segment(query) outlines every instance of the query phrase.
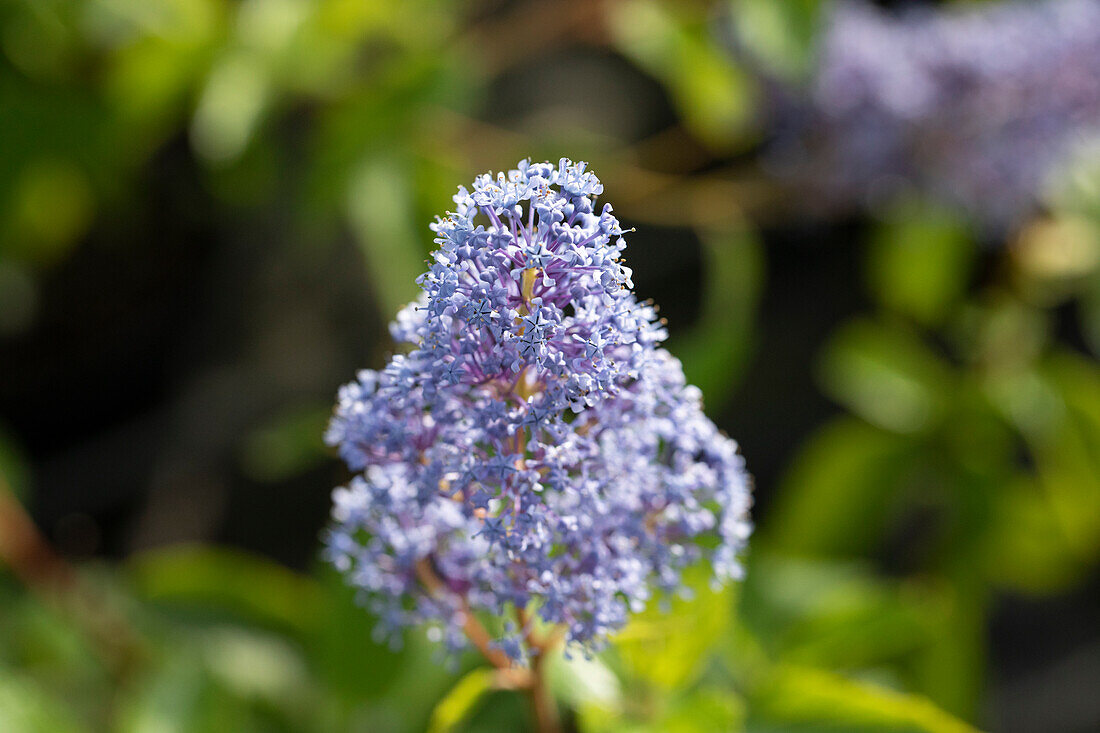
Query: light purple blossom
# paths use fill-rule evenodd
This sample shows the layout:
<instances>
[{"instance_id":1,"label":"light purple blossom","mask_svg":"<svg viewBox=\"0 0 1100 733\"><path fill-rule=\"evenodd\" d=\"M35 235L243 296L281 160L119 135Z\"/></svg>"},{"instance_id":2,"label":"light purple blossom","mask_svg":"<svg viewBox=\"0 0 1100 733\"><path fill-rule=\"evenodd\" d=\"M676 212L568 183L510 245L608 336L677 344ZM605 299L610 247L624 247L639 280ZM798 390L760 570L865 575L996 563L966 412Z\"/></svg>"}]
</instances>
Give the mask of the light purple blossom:
<instances>
[{"instance_id":1,"label":"light purple blossom","mask_svg":"<svg viewBox=\"0 0 1100 733\"><path fill-rule=\"evenodd\" d=\"M910 186L962 207L982 223L997 229L1017 224L1039 206L1044 188L1063 167L1077 144L1100 135L1100 0L1060 0L1020 1L942 8L920 6L892 12L856 0L843 0L830 6L808 98L785 107L781 125L797 129L771 158L786 175L792 175L815 192L814 200L831 206L870 205Z\"/></svg>"},{"instance_id":2,"label":"light purple blossom","mask_svg":"<svg viewBox=\"0 0 1100 733\"><path fill-rule=\"evenodd\" d=\"M362 593L384 636L421 622L441 625L447 646L460 647L466 609L500 615L515 606L564 627L567 641L591 650L624 625L630 610L645 606L655 588L670 594L680 589L682 568L705 559L712 562L717 582L739 578L738 556L750 534L748 480L738 448L703 415L699 390L686 384L679 362L659 346L666 334L652 307L634 299L630 270L622 264L623 232L609 205L595 207L603 186L584 165L563 159L556 165L523 161L508 174L484 175L454 196L455 210L432 224L438 246L428 271L419 279L422 297L400 313L391 328L394 339L410 347L379 371L366 370L343 389L327 437L357 476L334 493L333 525L328 535L326 555ZM515 636L507 633L496 645L514 657L520 653Z\"/></svg>"}]
</instances>

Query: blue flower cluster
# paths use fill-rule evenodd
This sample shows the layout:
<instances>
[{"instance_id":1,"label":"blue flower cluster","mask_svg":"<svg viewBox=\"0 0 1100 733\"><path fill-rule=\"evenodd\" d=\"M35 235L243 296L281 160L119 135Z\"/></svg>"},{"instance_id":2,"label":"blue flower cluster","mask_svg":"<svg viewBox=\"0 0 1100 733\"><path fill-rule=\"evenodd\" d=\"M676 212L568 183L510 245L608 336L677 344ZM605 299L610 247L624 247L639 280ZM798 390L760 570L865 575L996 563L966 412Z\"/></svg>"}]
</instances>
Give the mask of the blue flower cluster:
<instances>
[{"instance_id":1,"label":"blue flower cluster","mask_svg":"<svg viewBox=\"0 0 1100 733\"><path fill-rule=\"evenodd\" d=\"M911 185L960 206L993 229L1013 226L1035 209L1048 182L1067 163L1077 143L1100 135L1100 0L1030 0L939 10L924 6L893 14L868 3L849 0L831 5L808 107L790 106L799 144L783 149L783 163L832 205L867 204Z\"/></svg>"},{"instance_id":2,"label":"blue flower cluster","mask_svg":"<svg viewBox=\"0 0 1100 733\"><path fill-rule=\"evenodd\" d=\"M635 300L629 269L622 264L623 232L609 205L595 207L603 186L584 164L562 159L558 164L521 162L509 174L484 175L454 196L456 210L432 224L437 246L429 271L420 277L421 299L400 312L391 328L395 340L410 346L380 371L366 370L343 389L327 437L357 476L334 494L334 524L327 537L327 556L361 593L386 637L414 624L429 623L434 636L453 649L464 647L467 615L480 610L498 616L512 609L562 629L568 642L593 649L650 600L654 588L673 594L681 588L681 570L707 557L719 582L741 576L737 556L749 536L750 489L738 448L703 415L699 390L686 384L678 361L658 345L667 335L652 306ZM512 628L494 643L512 657L521 656L527 628Z\"/></svg>"}]
</instances>

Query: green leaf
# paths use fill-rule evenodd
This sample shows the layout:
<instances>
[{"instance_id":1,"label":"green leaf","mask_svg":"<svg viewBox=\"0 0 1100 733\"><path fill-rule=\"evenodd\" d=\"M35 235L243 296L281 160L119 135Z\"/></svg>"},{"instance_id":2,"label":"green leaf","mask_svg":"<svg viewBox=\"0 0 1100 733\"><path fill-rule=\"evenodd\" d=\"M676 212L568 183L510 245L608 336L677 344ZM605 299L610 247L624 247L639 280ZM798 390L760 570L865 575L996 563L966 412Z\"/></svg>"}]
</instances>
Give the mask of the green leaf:
<instances>
[{"instance_id":1,"label":"green leaf","mask_svg":"<svg viewBox=\"0 0 1100 733\"><path fill-rule=\"evenodd\" d=\"M1050 208L1057 212L1088 216L1100 223L1100 146L1093 141L1076 147L1067 158L1067 162L1045 186L1044 197Z\"/></svg>"},{"instance_id":2,"label":"green leaf","mask_svg":"<svg viewBox=\"0 0 1100 733\"><path fill-rule=\"evenodd\" d=\"M556 699L562 700L575 710L598 708L603 711L614 712L620 710L622 703L622 692L619 680L611 670L598 658L586 659L582 656L573 656L567 660L560 651L552 653L546 663L546 672L551 690Z\"/></svg>"},{"instance_id":3,"label":"green leaf","mask_svg":"<svg viewBox=\"0 0 1100 733\"><path fill-rule=\"evenodd\" d=\"M249 732L257 730L246 702L213 683L203 668L200 657L192 645L171 648L156 665L147 667L141 677L126 691L120 703L114 728L121 733L145 733L149 731L160 733L214 733L219 729Z\"/></svg>"},{"instance_id":4,"label":"green leaf","mask_svg":"<svg viewBox=\"0 0 1100 733\"><path fill-rule=\"evenodd\" d=\"M913 661L913 687L946 711L969 718L975 715L983 689L986 664L985 640L988 636L989 593L984 579L980 576L977 558L968 555L952 558L955 567L949 568L950 575L941 587L943 612L928 615L924 620L930 627L932 643L915 655Z\"/></svg>"},{"instance_id":5,"label":"green leaf","mask_svg":"<svg viewBox=\"0 0 1100 733\"><path fill-rule=\"evenodd\" d=\"M251 479L263 482L275 482L294 477L321 463L329 457L329 452L323 441L325 427L332 414L332 408L327 403L322 405L310 405L285 410L265 425L247 435L241 448L240 458L243 472Z\"/></svg>"},{"instance_id":6,"label":"green leaf","mask_svg":"<svg viewBox=\"0 0 1100 733\"><path fill-rule=\"evenodd\" d=\"M1034 467L1034 479L1022 479L1003 495L990 541L1015 548L1036 565L1018 564L1019 578L1037 589L1049 582L1055 584L1068 580L1100 555L1100 371L1093 362L1068 353L1059 353L1034 366L991 372L985 379L986 393L1008 422L1016 426L1028 447ZM1012 517L1024 513L1030 514L1019 526L1011 527ZM997 576L1011 581L1011 568ZM1026 549L1037 540L1046 547ZM1045 565L1051 575L1037 575ZM1015 535L1031 531L1030 539Z\"/></svg>"},{"instance_id":7,"label":"green leaf","mask_svg":"<svg viewBox=\"0 0 1100 733\"><path fill-rule=\"evenodd\" d=\"M1052 328L1050 313L1034 307L1007 293L995 291L979 303L969 303L962 307L949 332L956 350L966 361L981 365L983 373L995 376L1028 367L1036 361L1048 347Z\"/></svg>"},{"instance_id":8,"label":"green leaf","mask_svg":"<svg viewBox=\"0 0 1100 733\"><path fill-rule=\"evenodd\" d=\"M729 626L732 613L732 592L728 586L714 592L709 585L709 568L698 567L685 574L685 583L695 595L690 599L678 597L671 599L668 612L661 610L659 601L653 600L643 612L634 615L624 630L613 639L616 650L631 675L664 689L676 689L686 685L699 676L715 651L717 642Z\"/></svg>"},{"instance_id":9,"label":"green leaf","mask_svg":"<svg viewBox=\"0 0 1100 733\"><path fill-rule=\"evenodd\" d=\"M868 320L855 320L845 325L833 336L822 357L819 372L823 387L830 396L872 424L899 433L917 433L929 430L946 412L954 385L949 368L912 332L901 326L893 326Z\"/></svg>"},{"instance_id":10,"label":"green leaf","mask_svg":"<svg viewBox=\"0 0 1100 733\"><path fill-rule=\"evenodd\" d=\"M996 584L1035 594L1049 594L1064 590L1080 579L1090 566L1066 536L1056 505L1038 480L1029 476L1019 476L1001 489L1001 494L993 506L994 515L984 543L983 555L984 573Z\"/></svg>"},{"instance_id":11,"label":"green leaf","mask_svg":"<svg viewBox=\"0 0 1100 733\"><path fill-rule=\"evenodd\" d=\"M274 96L273 81L270 77L270 71L258 55L240 50L234 50L225 54L212 68L199 99L191 126L191 139L196 151L210 163L220 165L232 162L242 154L253 138Z\"/></svg>"},{"instance_id":12,"label":"green leaf","mask_svg":"<svg viewBox=\"0 0 1100 733\"><path fill-rule=\"evenodd\" d=\"M687 126L704 142L717 150L730 150L752 122L756 90L752 81L714 41L711 25L705 12L692 16L683 12L684 6L667 5L651 0L631 0L614 5L610 19L611 29L616 43L623 52L667 87Z\"/></svg>"},{"instance_id":13,"label":"green leaf","mask_svg":"<svg viewBox=\"0 0 1100 733\"><path fill-rule=\"evenodd\" d=\"M750 556L740 604L740 619L776 659L816 666L853 669L896 663L932 644L935 624L951 611L941 588L930 583L905 583L877 578L861 563L794 559L754 551Z\"/></svg>"},{"instance_id":14,"label":"green leaf","mask_svg":"<svg viewBox=\"0 0 1100 733\"><path fill-rule=\"evenodd\" d=\"M204 665L218 685L243 698L265 698L272 702L289 705L295 702L302 704L308 687L308 673L299 649L294 647L286 640L275 635L241 627L224 625L197 633L196 641Z\"/></svg>"},{"instance_id":15,"label":"green leaf","mask_svg":"<svg viewBox=\"0 0 1100 733\"><path fill-rule=\"evenodd\" d=\"M1066 353L1053 356L1043 370L1043 377L1053 388L1060 404L1054 429L1048 433L1029 436L1039 480L1054 510L1066 539L1084 561L1094 561L1100 553L1100 372L1095 363Z\"/></svg>"},{"instance_id":16,"label":"green leaf","mask_svg":"<svg viewBox=\"0 0 1100 733\"><path fill-rule=\"evenodd\" d=\"M0 657L18 665L21 670L33 674L38 678L55 680L81 690L80 699L97 695L97 681L106 684L108 668L98 655L94 642L73 616L49 605L29 594L14 595L10 598L0 597L0 630ZM75 704L77 699L69 699Z\"/></svg>"},{"instance_id":17,"label":"green leaf","mask_svg":"<svg viewBox=\"0 0 1100 733\"><path fill-rule=\"evenodd\" d=\"M183 605L201 609L212 607L233 612L251 620L274 625L307 634L315 622L321 599L316 582L267 559L230 549L184 545L142 553L129 559L126 571L138 595L147 600Z\"/></svg>"},{"instance_id":18,"label":"green leaf","mask_svg":"<svg viewBox=\"0 0 1100 733\"><path fill-rule=\"evenodd\" d=\"M365 159L352 175L346 199L347 211L366 261L367 271L379 307L388 317L415 298L417 292L416 279L424 269L425 239L414 224L412 185L407 168L396 159L385 156Z\"/></svg>"},{"instance_id":19,"label":"green leaf","mask_svg":"<svg viewBox=\"0 0 1100 733\"><path fill-rule=\"evenodd\" d=\"M817 430L795 456L786 475L780 481L775 505L754 541L754 546L772 548L786 553L809 556L852 555L871 550L885 531L887 513L895 501L901 478L917 456L914 446L908 439L849 417L841 417Z\"/></svg>"},{"instance_id":20,"label":"green leaf","mask_svg":"<svg viewBox=\"0 0 1100 733\"><path fill-rule=\"evenodd\" d=\"M1093 354L1100 357L1100 270L1092 275L1084 285L1082 296L1078 305L1084 338Z\"/></svg>"},{"instance_id":21,"label":"green leaf","mask_svg":"<svg viewBox=\"0 0 1100 733\"><path fill-rule=\"evenodd\" d=\"M872 293L883 306L925 324L939 324L966 291L976 248L965 222L949 209L909 200L887 213L884 221L876 230L869 251L867 276Z\"/></svg>"},{"instance_id":22,"label":"green leaf","mask_svg":"<svg viewBox=\"0 0 1100 733\"><path fill-rule=\"evenodd\" d=\"M745 712L744 700L736 693L713 685L707 685L676 694L656 695L650 690L644 693L644 697L633 701L629 713L599 709L583 709L578 711L579 728L587 733L696 733L700 731L742 731Z\"/></svg>"},{"instance_id":23,"label":"green leaf","mask_svg":"<svg viewBox=\"0 0 1100 733\"><path fill-rule=\"evenodd\" d=\"M376 620L355 601L356 592L336 570L326 564L317 569L316 574L321 590L321 604L306 648L313 673L327 692L334 721L333 730L383 730L395 733L422 731L427 727L435 704L456 684L461 672L439 662L440 646L427 638L425 630L410 630L388 647L374 637Z\"/></svg>"},{"instance_id":24,"label":"green leaf","mask_svg":"<svg viewBox=\"0 0 1100 733\"><path fill-rule=\"evenodd\" d=\"M932 733L974 733L974 728L945 712L923 697L903 693L880 685L850 679L825 671L793 665L780 665L774 674L750 700L750 721L759 717L763 723L781 723L781 730L906 731Z\"/></svg>"},{"instance_id":25,"label":"green leaf","mask_svg":"<svg viewBox=\"0 0 1100 733\"><path fill-rule=\"evenodd\" d=\"M821 13L821 0L785 0L781 3L770 0L732 0L732 18L738 37L743 45L758 57L772 70L791 80L802 78L809 72L817 46L816 42Z\"/></svg>"},{"instance_id":26,"label":"green leaf","mask_svg":"<svg viewBox=\"0 0 1100 733\"><path fill-rule=\"evenodd\" d=\"M91 224L96 208L95 193L86 173L70 160L50 156L31 162L24 170L20 179L10 217L22 240L20 254L39 265L52 264L66 257Z\"/></svg>"},{"instance_id":27,"label":"green leaf","mask_svg":"<svg viewBox=\"0 0 1100 733\"><path fill-rule=\"evenodd\" d=\"M710 686L699 688L677 698L659 717L651 728L656 733L695 733L699 731L733 731L742 729L745 716L745 703L739 695L731 691Z\"/></svg>"},{"instance_id":28,"label":"green leaf","mask_svg":"<svg viewBox=\"0 0 1100 733\"><path fill-rule=\"evenodd\" d=\"M481 667L471 671L461 678L458 682L436 705L433 711L428 729L429 733L446 733L452 730L468 717L482 697L493 689L494 679L494 669Z\"/></svg>"},{"instance_id":29,"label":"green leaf","mask_svg":"<svg viewBox=\"0 0 1100 733\"><path fill-rule=\"evenodd\" d=\"M741 592L740 619L775 663L855 672L870 671L893 682L898 680L953 713L971 714L982 682L985 593L979 574L964 567L953 569L951 580L897 580L876 577L866 565L853 562L805 561L753 552ZM737 674L750 697L768 673L769 665L756 664L749 672ZM729 647L724 657L733 671L740 669L739 651Z\"/></svg>"},{"instance_id":30,"label":"green leaf","mask_svg":"<svg viewBox=\"0 0 1100 733\"><path fill-rule=\"evenodd\" d=\"M12 671L0 668L0 729L8 733L80 733L91 729L80 723L67 707L65 701L51 696L33 682Z\"/></svg>"},{"instance_id":31,"label":"green leaf","mask_svg":"<svg viewBox=\"0 0 1100 733\"><path fill-rule=\"evenodd\" d=\"M313 684L300 646L276 634L229 623L197 626L181 624L169 626L149 649L139 674L134 674L117 694L114 704L112 729L124 733L146 733L150 731L169 733L214 733L228 729L244 733L273 731L324 730L331 716L321 691Z\"/></svg>"},{"instance_id":32,"label":"green leaf","mask_svg":"<svg viewBox=\"0 0 1100 733\"><path fill-rule=\"evenodd\" d=\"M670 342L670 348L681 360L688 381L701 389L710 408L721 407L729 397L745 364L751 348L753 322L763 283L764 258L762 248L754 233L746 228L702 233L704 285L702 298L703 310L695 328Z\"/></svg>"},{"instance_id":33,"label":"green leaf","mask_svg":"<svg viewBox=\"0 0 1100 733\"><path fill-rule=\"evenodd\" d=\"M355 706L390 695L391 689L402 682L402 672L417 663L429 664L417 636L399 653L377 642L373 637L374 618L355 602L355 590L348 586L344 578L332 566L324 565L315 571L322 593L321 606L313 632L309 640L309 653L315 673L329 692L346 705ZM420 669L421 688L430 688L428 676ZM423 702L426 707L432 703L429 697ZM426 689L425 697L433 693Z\"/></svg>"}]
</instances>

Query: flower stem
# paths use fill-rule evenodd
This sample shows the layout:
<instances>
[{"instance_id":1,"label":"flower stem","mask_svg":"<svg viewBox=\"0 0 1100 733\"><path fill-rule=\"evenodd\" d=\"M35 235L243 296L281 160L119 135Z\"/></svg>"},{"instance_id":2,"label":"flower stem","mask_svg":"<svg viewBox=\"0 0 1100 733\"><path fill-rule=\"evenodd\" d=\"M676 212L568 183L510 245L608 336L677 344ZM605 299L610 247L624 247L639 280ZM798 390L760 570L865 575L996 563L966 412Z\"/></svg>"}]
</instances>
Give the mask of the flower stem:
<instances>
[{"instance_id":1,"label":"flower stem","mask_svg":"<svg viewBox=\"0 0 1100 733\"><path fill-rule=\"evenodd\" d=\"M464 619L463 630L471 642L485 658L488 662L498 669L508 669L512 664L505 653L490 646L491 637L469 607L464 598L460 598L461 608ZM427 559L422 559L416 565L417 577L431 595L438 595L447 593L443 582L436 573Z\"/></svg>"},{"instance_id":2,"label":"flower stem","mask_svg":"<svg viewBox=\"0 0 1100 733\"><path fill-rule=\"evenodd\" d=\"M544 664L547 652L556 647L560 634L556 632L546 637L536 637L531 633L526 609L516 608L516 613L522 629L527 629L527 640L532 664L529 670L513 667L512 662L502 651L491 646L489 634L462 598L464 619L463 630L472 644L497 671L501 688L524 690L531 703L537 733L562 733L557 707L549 690ZM416 567L417 577L429 592L434 595L447 592L442 581L427 560L421 560Z\"/></svg>"},{"instance_id":3,"label":"flower stem","mask_svg":"<svg viewBox=\"0 0 1100 733\"><path fill-rule=\"evenodd\" d=\"M531 661L531 682L527 690L538 733L560 733L561 729L557 707L549 690L545 669L546 655L557 646L561 633L560 627L554 629L549 633L542 635L536 634L531 616L525 607L515 606L516 619L525 638Z\"/></svg>"},{"instance_id":4,"label":"flower stem","mask_svg":"<svg viewBox=\"0 0 1100 733\"><path fill-rule=\"evenodd\" d=\"M25 586L44 595L50 595L68 588L75 582L75 575L67 564L57 555L11 492L4 478L0 475L0 559Z\"/></svg>"},{"instance_id":5,"label":"flower stem","mask_svg":"<svg viewBox=\"0 0 1100 733\"><path fill-rule=\"evenodd\" d=\"M527 691L532 707L537 733L561 733L561 725L556 704L550 692L545 672L545 649L533 650L531 671L532 675L531 685Z\"/></svg>"},{"instance_id":6,"label":"flower stem","mask_svg":"<svg viewBox=\"0 0 1100 733\"><path fill-rule=\"evenodd\" d=\"M99 592L85 584L70 564L57 553L13 494L5 477L0 473L0 564L6 565L26 588L45 602L64 611L93 642L118 680L124 679L132 672L144 653L142 645L125 618L107 603Z\"/></svg>"}]
</instances>

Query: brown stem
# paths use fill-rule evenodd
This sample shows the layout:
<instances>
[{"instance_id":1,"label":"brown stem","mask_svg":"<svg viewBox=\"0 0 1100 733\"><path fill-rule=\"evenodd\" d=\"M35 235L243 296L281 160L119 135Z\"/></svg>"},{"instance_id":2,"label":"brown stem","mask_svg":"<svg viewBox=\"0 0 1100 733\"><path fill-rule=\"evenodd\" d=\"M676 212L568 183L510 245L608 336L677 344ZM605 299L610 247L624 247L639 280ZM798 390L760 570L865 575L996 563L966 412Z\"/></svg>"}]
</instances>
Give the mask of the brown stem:
<instances>
[{"instance_id":1,"label":"brown stem","mask_svg":"<svg viewBox=\"0 0 1100 733\"><path fill-rule=\"evenodd\" d=\"M538 733L559 733L561 729L557 708L548 687L545 671L545 661L549 652L557 646L563 631L562 627L555 627L548 634L540 635L535 632L530 615L526 608L517 606L515 610L516 619L525 636L525 640L531 656L531 684L526 690L530 699Z\"/></svg>"},{"instance_id":2,"label":"brown stem","mask_svg":"<svg viewBox=\"0 0 1100 733\"><path fill-rule=\"evenodd\" d=\"M508 656L501 651L490 646L491 637L469 607L464 597L459 597L461 609L464 618L463 625L463 630L471 642L485 658L488 662L498 669L505 670L510 669L512 665ZM417 577L420 581L432 595L438 595L449 592L427 559L421 559L416 566Z\"/></svg>"},{"instance_id":3,"label":"brown stem","mask_svg":"<svg viewBox=\"0 0 1100 733\"><path fill-rule=\"evenodd\" d=\"M550 692L546 677L544 661L546 653L545 649L532 650L532 680L527 692L531 702L535 722L536 732L541 733L561 733L561 725L557 707Z\"/></svg>"},{"instance_id":4,"label":"brown stem","mask_svg":"<svg viewBox=\"0 0 1100 733\"><path fill-rule=\"evenodd\" d=\"M45 602L64 611L95 644L118 679L126 677L141 656L141 646L127 622L104 602L102 597L84 583L72 567L56 552L12 493L4 476L0 473L0 562L8 566L21 583Z\"/></svg>"},{"instance_id":5,"label":"brown stem","mask_svg":"<svg viewBox=\"0 0 1100 733\"><path fill-rule=\"evenodd\" d=\"M463 630L474 646L497 671L497 685L502 689L524 690L530 699L537 733L561 733L561 726L557 708L549 690L544 663L547 651L555 646L560 635L557 631L546 638L538 639L528 627L529 618L525 609L516 608L517 619L526 633L532 661L530 670L513 667L510 659L501 650L491 647L489 634L473 613L464 598L459 597L462 612L464 617ZM432 596L449 592L427 558L419 561L416 566L417 577Z\"/></svg>"},{"instance_id":6,"label":"brown stem","mask_svg":"<svg viewBox=\"0 0 1100 733\"><path fill-rule=\"evenodd\" d=\"M75 581L75 575L71 569L53 550L20 504L11 493L4 478L0 475L0 559L26 587L45 595L52 595L71 588Z\"/></svg>"}]
</instances>

